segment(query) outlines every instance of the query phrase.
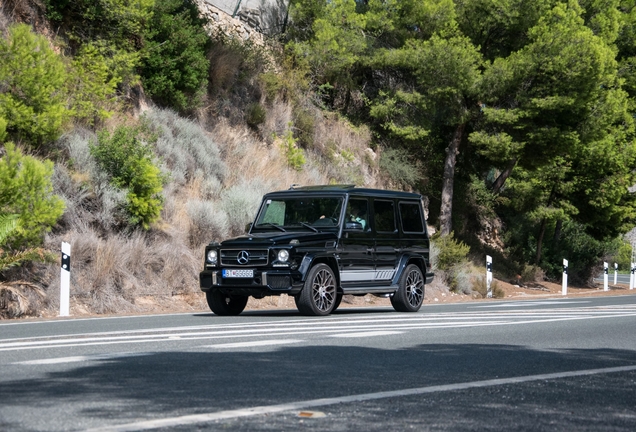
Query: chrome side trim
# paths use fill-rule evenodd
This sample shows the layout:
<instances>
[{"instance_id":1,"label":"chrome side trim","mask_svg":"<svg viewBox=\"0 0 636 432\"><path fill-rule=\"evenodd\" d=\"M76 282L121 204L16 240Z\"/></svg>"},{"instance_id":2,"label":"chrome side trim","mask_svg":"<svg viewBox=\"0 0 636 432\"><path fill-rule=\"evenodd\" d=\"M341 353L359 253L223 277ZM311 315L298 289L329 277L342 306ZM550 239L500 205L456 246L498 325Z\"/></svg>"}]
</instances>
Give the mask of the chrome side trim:
<instances>
[{"instance_id":1,"label":"chrome side trim","mask_svg":"<svg viewBox=\"0 0 636 432\"><path fill-rule=\"evenodd\" d=\"M370 281L374 280L375 270L345 270L340 273L340 278L342 282Z\"/></svg>"},{"instance_id":2,"label":"chrome side trim","mask_svg":"<svg viewBox=\"0 0 636 432\"><path fill-rule=\"evenodd\" d=\"M375 280L391 280L393 277L396 271L395 269L392 270L376 271L375 276Z\"/></svg>"}]
</instances>

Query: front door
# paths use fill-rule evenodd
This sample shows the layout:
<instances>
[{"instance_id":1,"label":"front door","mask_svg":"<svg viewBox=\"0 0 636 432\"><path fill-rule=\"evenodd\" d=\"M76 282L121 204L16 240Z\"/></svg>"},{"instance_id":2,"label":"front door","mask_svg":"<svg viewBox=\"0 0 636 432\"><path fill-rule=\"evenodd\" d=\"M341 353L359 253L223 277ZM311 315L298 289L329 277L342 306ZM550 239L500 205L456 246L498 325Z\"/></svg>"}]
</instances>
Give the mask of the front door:
<instances>
[{"instance_id":1,"label":"front door","mask_svg":"<svg viewBox=\"0 0 636 432\"><path fill-rule=\"evenodd\" d=\"M339 259L341 283L343 288L367 286L375 278L374 253L374 239L369 223L369 203L367 198L350 198L347 204L345 216L345 227L339 245Z\"/></svg>"}]
</instances>

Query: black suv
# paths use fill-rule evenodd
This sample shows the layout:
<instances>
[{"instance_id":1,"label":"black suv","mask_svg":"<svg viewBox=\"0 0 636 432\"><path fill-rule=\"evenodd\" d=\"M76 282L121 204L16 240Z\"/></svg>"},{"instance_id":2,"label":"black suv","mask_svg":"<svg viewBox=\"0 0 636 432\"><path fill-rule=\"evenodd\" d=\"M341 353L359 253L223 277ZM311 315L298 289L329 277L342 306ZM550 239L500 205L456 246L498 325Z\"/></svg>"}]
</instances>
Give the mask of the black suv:
<instances>
[{"instance_id":1,"label":"black suv","mask_svg":"<svg viewBox=\"0 0 636 432\"><path fill-rule=\"evenodd\" d=\"M396 311L411 312L418 311L423 301L425 284L433 281L429 260L429 239L422 207L421 194L360 188L347 185L325 186L293 187L289 190L265 194L254 223L248 225L247 234L221 243L212 242L205 248L205 268L200 274L200 287L205 292L209 307L216 315L238 315L244 310L249 296L260 298L284 293L293 296L300 313L307 315L328 315L338 307L344 294L361 295L372 294L389 298Z\"/></svg>"}]
</instances>

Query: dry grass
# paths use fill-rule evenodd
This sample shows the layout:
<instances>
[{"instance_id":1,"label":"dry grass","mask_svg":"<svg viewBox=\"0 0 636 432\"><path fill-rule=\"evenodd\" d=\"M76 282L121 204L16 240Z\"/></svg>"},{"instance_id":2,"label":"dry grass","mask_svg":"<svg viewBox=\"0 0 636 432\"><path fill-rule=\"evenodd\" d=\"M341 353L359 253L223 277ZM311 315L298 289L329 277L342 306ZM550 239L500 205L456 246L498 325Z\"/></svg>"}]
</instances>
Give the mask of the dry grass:
<instances>
[{"instance_id":1,"label":"dry grass","mask_svg":"<svg viewBox=\"0 0 636 432\"><path fill-rule=\"evenodd\" d=\"M45 297L45 292L39 287L31 282L23 281L16 281L8 283L0 283L0 318L15 318L27 315L34 315L42 307Z\"/></svg>"},{"instance_id":2,"label":"dry grass","mask_svg":"<svg viewBox=\"0 0 636 432\"><path fill-rule=\"evenodd\" d=\"M200 269L200 260L190 248L182 242L164 233L156 232L150 234L135 233L130 236L114 235L102 239L93 231L67 233L66 241L71 243L72 268L71 277L72 294L74 301L84 304L89 311L96 313L130 312L138 310L136 299L147 295L164 296L197 292L198 288L197 274ZM53 281L46 291L53 297L51 307L56 308L59 304L59 298L54 298L59 292L59 268L51 266L46 277ZM60 239L50 239L51 243L58 244Z\"/></svg>"}]
</instances>

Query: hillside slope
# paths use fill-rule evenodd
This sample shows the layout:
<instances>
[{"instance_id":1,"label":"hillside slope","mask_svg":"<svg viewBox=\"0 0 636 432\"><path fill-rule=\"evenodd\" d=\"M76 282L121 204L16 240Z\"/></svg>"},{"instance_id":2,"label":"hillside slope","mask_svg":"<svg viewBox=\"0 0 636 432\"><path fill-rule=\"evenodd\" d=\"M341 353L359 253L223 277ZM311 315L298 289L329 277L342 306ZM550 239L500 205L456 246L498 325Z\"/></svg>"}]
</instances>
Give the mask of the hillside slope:
<instances>
[{"instance_id":1,"label":"hillside slope","mask_svg":"<svg viewBox=\"0 0 636 432\"><path fill-rule=\"evenodd\" d=\"M61 219L44 241L47 249L57 251L63 241L71 243L72 252L71 313L129 313L149 310L156 305L166 309L170 302L185 298L200 308L203 304L198 285L202 248L206 243L241 234L245 224L253 218L261 197L266 191L286 189L292 184L352 183L369 187L388 186L378 173L378 153L370 148L371 138L369 130L355 127L331 114L322 112L308 101L303 103L304 111L311 120L310 146L301 147L294 135L294 111L299 105L279 97L268 100L263 94L258 101L265 109L263 118L255 128L245 122L245 102L240 95L241 85L231 94L222 92L193 118L185 118L170 110L157 107L140 92L130 109L116 113L97 130L80 126L70 127L53 146L55 155L54 192L63 198L66 208ZM99 129L114 131L126 125L140 125L152 131L153 159L160 169L164 180L161 217L146 230L127 226L124 212L126 192L114 186L97 162L91 148L100 142ZM20 296L6 292L4 302L13 306L3 308L5 316L53 314L59 309L59 268L57 264L32 264L6 272L8 280L36 281L43 291L23 287ZM5 2L0 17L0 26L3 31L13 22L36 22L35 29L50 37L41 2ZM241 36L231 29L244 29L243 24L226 16L223 20L209 20L208 31L216 37ZM211 74L240 73L239 52L225 49L225 61L212 66ZM250 49L264 51L263 43ZM302 154L302 164L291 158ZM255 86L255 75L246 86ZM217 54L225 48L219 44ZM276 51L266 51L270 57Z\"/></svg>"}]
</instances>

